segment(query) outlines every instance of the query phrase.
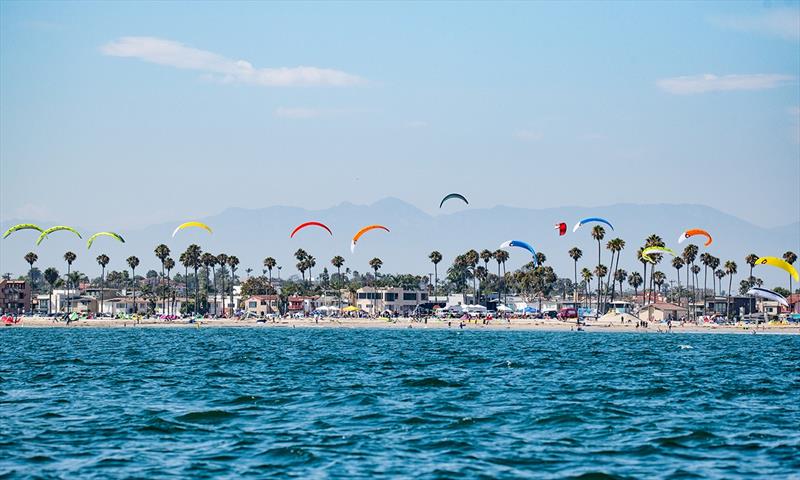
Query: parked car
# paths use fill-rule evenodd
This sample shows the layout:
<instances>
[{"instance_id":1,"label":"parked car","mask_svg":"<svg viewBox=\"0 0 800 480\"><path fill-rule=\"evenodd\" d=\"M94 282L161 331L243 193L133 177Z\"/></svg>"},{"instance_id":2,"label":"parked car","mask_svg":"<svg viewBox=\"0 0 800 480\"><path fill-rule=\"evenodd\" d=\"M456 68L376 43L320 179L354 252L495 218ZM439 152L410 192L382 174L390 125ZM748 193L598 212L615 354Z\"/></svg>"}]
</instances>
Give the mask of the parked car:
<instances>
[{"instance_id":1,"label":"parked car","mask_svg":"<svg viewBox=\"0 0 800 480\"><path fill-rule=\"evenodd\" d=\"M576 309L571 307L561 308L557 315L557 318L563 320L570 319L574 319L578 318L578 313Z\"/></svg>"}]
</instances>

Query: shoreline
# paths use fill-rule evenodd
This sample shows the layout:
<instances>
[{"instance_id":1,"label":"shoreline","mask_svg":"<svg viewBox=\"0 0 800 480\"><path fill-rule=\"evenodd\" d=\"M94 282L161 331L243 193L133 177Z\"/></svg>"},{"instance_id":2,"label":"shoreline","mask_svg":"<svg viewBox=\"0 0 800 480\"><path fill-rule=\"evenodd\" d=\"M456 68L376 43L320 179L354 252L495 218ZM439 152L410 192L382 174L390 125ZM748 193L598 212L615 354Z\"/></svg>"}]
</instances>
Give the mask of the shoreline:
<instances>
[{"instance_id":1,"label":"shoreline","mask_svg":"<svg viewBox=\"0 0 800 480\"><path fill-rule=\"evenodd\" d=\"M280 319L276 321L260 322L253 320L240 320L225 318L202 319L199 323L190 323L188 319L173 321L166 321L158 319L141 319L138 324L131 320L107 319L76 320L68 325L62 321L54 322L52 318L30 317L23 317L18 324L5 326L6 329L25 328L105 328L109 329L126 328L194 328L293 328L346 329L403 329L428 330L495 331L575 331L576 324L554 320L528 319L514 319L510 322L500 319L494 320L488 324L467 322L462 330L459 326L460 320L451 318L449 327L447 320L431 319L426 323L422 321L412 321L408 318L400 318L392 322L377 319L349 318L342 319L326 317L316 321L312 318L306 319ZM759 334L800 335L800 325L760 325L757 330L751 325L673 325L672 332L667 332L667 326L660 324L653 324L648 328L636 328L635 324L623 324L603 322L591 322L583 326L584 332L629 333L695 333L718 334L752 334L754 330Z\"/></svg>"}]
</instances>

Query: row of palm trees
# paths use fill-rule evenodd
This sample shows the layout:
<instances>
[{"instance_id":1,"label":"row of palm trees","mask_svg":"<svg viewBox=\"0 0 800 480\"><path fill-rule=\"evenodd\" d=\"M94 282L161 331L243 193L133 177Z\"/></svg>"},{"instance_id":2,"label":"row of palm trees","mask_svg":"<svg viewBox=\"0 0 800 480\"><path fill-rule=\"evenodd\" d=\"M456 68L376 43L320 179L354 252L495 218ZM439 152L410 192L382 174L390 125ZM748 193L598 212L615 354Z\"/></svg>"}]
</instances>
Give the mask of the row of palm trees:
<instances>
[{"instance_id":1,"label":"row of palm trees","mask_svg":"<svg viewBox=\"0 0 800 480\"><path fill-rule=\"evenodd\" d=\"M603 242L606 230L600 225L592 227L591 236L598 244L598 262L594 269L584 268L580 269L580 278L583 282L584 297L591 301L590 283L596 279L594 303L598 311L603 311L606 305L615 300L618 283L620 295L626 281L637 297L639 288L643 286L644 302L655 302L655 294L667 281L667 275L655 268L663 261L662 254L649 254L650 262L642 254L645 248L665 245L661 237L654 235L647 236L642 247L637 250L637 260L642 263L642 274L635 272L629 273L619 267L621 255L627 243L618 237L608 240L604 247L610 252L609 267L602 263ZM681 303L681 269L686 268L685 286L687 306L690 301L689 290L691 286L691 299L695 300L699 274L703 270L703 299L707 294L708 271L711 270L712 290L716 296L717 284L721 292L723 278L728 277L728 300L732 297L733 276L738 273L737 263L731 260L723 262L708 252L700 254L698 246L691 244L685 247L682 253L672 259L671 266L675 269L678 295L677 303ZM217 285L217 266L230 268L233 284L239 261L237 257L223 253L216 255L203 251L198 245L192 244L179 255L179 261L184 267L184 290L189 293L188 273L191 268L195 276L193 313L200 313L198 270L205 267L207 286L209 282L208 271L213 272L213 284ZM477 282L489 278L489 264L493 259L497 264L498 291L503 295L507 281L506 263L510 253L502 249L492 251L485 249L481 251L471 250L454 258L453 267L472 280L476 301L479 293ZM161 278L166 280L166 288L161 297L162 311L166 311L172 271L176 265L168 245L160 244L153 250L161 265ZM311 269L316 266L316 258L299 248L294 255L298 262L296 266L305 284L307 271L311 280ZM580 248L574 247L567 252L573 263L574 299L578 298L579 273L578 264L585 254ZM63 254L67 266L67 291L68 311L73 311L69 293L75 282L71 280L71 266L78 256L70 251ZM749 279L741 281L741 287L752 286L760 282L752 274L758 255L750 254L744 258L750 269ZM438 251L433 251L427 256L434 267L434 292L439 291L438 267L444 256ZM125 259L132 272L132 291L135 310L137 297L135 271L141 262L135 255ZM264 272L272 283L273 268L281 269L273 257L263 259ZM329 261L336 269L340 289L342 285L341 269L346 260L338 254ZM108 255L102 254L95 259L101 268L101 285L105 287L105 270L110 261ZM58 278L58 271L49 267L44 274L45 279L51 286L51 292ZM368 262L376 277L383 264L382 259L374 258ZM31 276L38 256L30 251L24 258L30 267ZM790 264L796 263L797 255L789 251L782 256ZM547 258L542 252L537 252L537 264L541 268ZM224 273L221 277L223 301L226 293ZM522 270L536 271L537 265L529 263ZM217 288L214 292L215 315L217 303ZM789 278L789 292L792 292L792 277ZM104 288L101 288L101 305L104 299ZM229 302L233 303L233 289ZM651 271L648 278L648 267Z\"/></svg>"}]
</instances>

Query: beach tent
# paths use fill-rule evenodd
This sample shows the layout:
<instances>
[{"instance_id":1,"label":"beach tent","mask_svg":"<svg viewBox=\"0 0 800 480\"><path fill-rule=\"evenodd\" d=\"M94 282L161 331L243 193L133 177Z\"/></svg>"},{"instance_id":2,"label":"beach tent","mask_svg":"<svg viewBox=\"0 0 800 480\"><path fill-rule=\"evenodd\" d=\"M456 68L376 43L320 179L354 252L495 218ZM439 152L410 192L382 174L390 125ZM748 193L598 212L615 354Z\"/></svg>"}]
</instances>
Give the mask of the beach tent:
<instances>
[{"instance_id":1,"label":"beach tent","mask_svg":"<svg viewBox=\"0 0 800 480\"><path fill-rule=\"evenodd\" d=\"M497 311L502 312L512 312L513 310L507 306L502 304L497 307Z\"/></svg>"},{"instance_id":2,"label":"beach tent","mask_svg":"<svg viewBox=\"0 0 800 480\"><path fill-rule=\"evenodd\" d=\"M362 310L358 307L354 306L348 306L343 309L344 312L355 312L360 311Z\"/></svg>"}]
</instances>

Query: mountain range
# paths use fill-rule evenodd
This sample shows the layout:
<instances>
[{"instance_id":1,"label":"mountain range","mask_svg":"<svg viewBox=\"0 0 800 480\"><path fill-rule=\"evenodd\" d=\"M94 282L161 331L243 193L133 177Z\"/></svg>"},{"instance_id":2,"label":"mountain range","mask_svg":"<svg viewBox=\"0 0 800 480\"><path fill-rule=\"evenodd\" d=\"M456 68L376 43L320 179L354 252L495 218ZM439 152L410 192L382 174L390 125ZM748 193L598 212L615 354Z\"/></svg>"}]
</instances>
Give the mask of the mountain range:
<instances>
[{"instance_id":1,"label":"mountain range","mask_svg":"<svg viewBox=\"0 0 800 480\"><path fill-rule=\"evenodd\" d=\"M347 202L319 211L281 205L251 209L229 208L218 214L203 218L183 219L132 230L111 223L107 229L121 234L127 240L123 245L108 237L100 237L88 252L84 241L92 232L84 232L82 241L66 230L54 233L39 246L34 245L38 231L19 231L0 242L0 271L18 274L28 269L22 257L30 250L40 256L36 266L42 269L52 265L65 272L64 252L72 249L78 256L73 268L93 276L100 275L94 258L102 252L112 257L109 269L127 269L126 258L134 254L142 260L137 274L160 265L152 251L158 243L165 243L172 249L174 259L191 243L197 243L205 252L235 254L241 261L239 269L243 277L248 267L261 274L263 259L268 256L276 257L283 278L297 274L293 252L302 247L317 259L314 276L327 266L334 255L343 255L346 267L363 272L369 269L368 261L376 256L383 260L382 272L428 274L434 271L427 254L439 250L445 258L439 266L440 279L455 256L472 248L496 250L503 241L514 239L524 240L543 253L559 275L573 276L573 264L566 252L575 245L585 252L578 268L597 265L597 243L590 237L590 226L573 233L572 226L582 217L597 216L609 219L615 230L607 229L602 249L603 263L609 262L605 241L618 236L627 242L621 261L622 269L642 271L635 254L647 235L659 234L670 248L682 249L677 240L681 232L689 228L704 228L714 236L714 243L705 250L723 260L734 260L740 269L733 284L746 277L748 268L743 258L748 254L781 256L787 249L800 253L800 221L774 228L764 228L707 206L687 204L618 204L600 207L566 207L539 209L507 207L478 208L453 201L446 203L438 215L431 215L398 198L385 198L369 205L355 205ZM767 286L788 286L787 275L769 267L757 267L756 275L764 279ZM364 234L352 255L349 248L352 235L363 226L375 223L385 225L391 232L377 230ZM186 220L198 220L212 226L213 234L197 229L186 229L171 237L174 227ZM289 234L296 225L309 220L321 221L331 227L333 238L321 228L306 228L289 239ZM517 268L531 259L522 249L512 249L507 269ZM675 272L667 260L657 267L674 280ZM561 238L553 226L560 221L568 224L568 233ZM26 219L0 221L2 231ZM45 228L58 222L34 222ZM489 269L497 270L493 261Z\"/></svg>"}]
</instances>

